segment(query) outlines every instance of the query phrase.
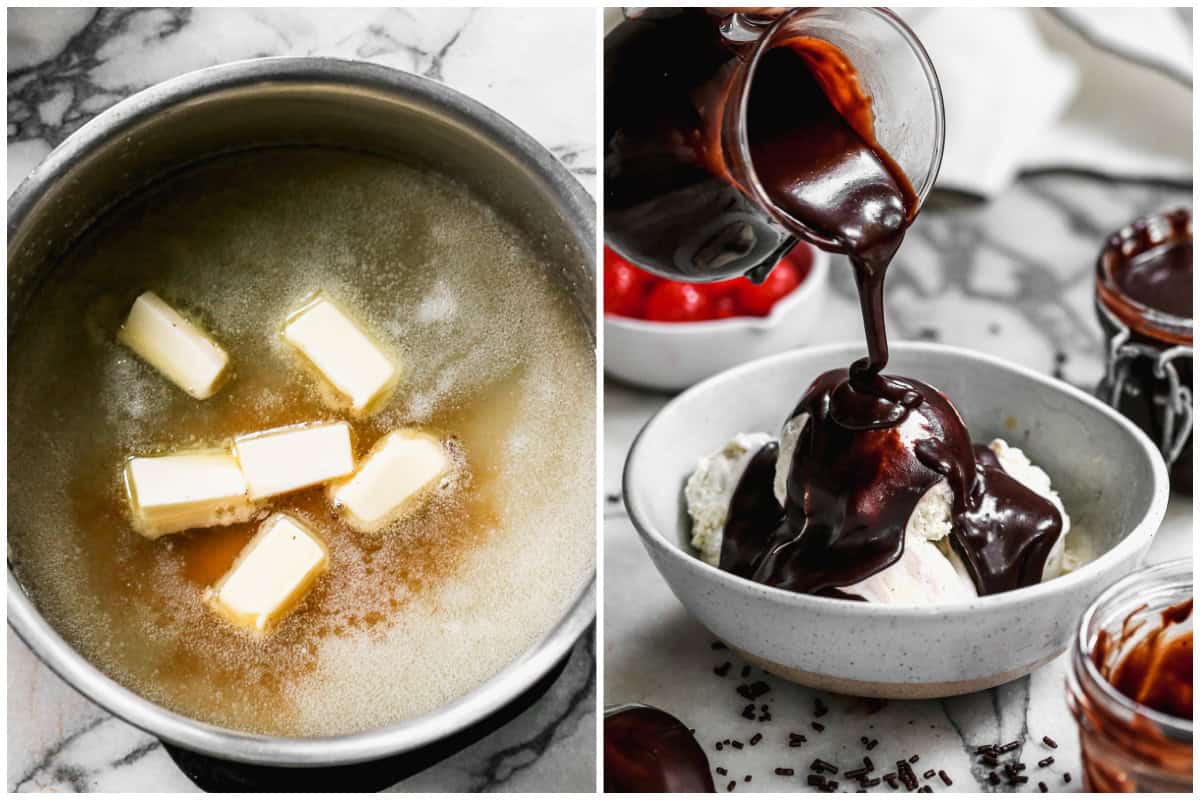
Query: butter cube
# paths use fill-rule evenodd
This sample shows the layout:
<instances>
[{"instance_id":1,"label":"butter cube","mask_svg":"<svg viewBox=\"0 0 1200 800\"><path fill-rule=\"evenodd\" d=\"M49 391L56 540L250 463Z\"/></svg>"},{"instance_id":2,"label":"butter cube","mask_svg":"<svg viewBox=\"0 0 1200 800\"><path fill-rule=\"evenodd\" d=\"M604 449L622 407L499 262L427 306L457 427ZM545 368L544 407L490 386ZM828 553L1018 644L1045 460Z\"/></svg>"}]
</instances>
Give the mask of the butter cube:
<instances>
[{"instance_id":1,"label":"butter cube","mask_svg":"<svg viewBox=\"0 0 1200 800\"><path fill-rule=\"evenodd\" d=\"M229 360L227 353L202 330L185 318L155 294L147 291L136 299L126 320L118 333L118 339L166 377L196 399L206 399L213 394Z\"/></svg>"},{"instance_id":2,"label":"butter cube","mask_svg":"<svg viewBox=\"0 0 1200 800\"><path fill-rule=\"evenodd\" d=\"M251 500L257 500L305 488L347 475L355 469L349 424L336 422L285 427L237 437L234 444L234 449L247 483Z\"/></svg>"},{"instance_id":3,"label":"butter cube","mask_svg":"<svg viewBox=\"0 0 1200 800\"><path fill-rule=\"evenodd\" d=\"M449 471L451 462L441 441L430 435L415 430L400 430L388 434L377 443L353 477L331 486L330 495L334 506L343 512L348 522L355 530L366 532L378 530L411 508L420 494L431 486Z\"/></svg>"},{"instance_id":4,"label":"butter cube","mask_svg":"<svg viewBox=\"0 0 1200 800\"><path fill-rule=\"evenodd\" d=\"M348 397L353 411L360 412L382 397L398 378L398 370L381 349L335 304L321 293L317 293L307 303L290 315L284 329L284 338L303 355L338 392Z\"/></svg>"},{"instance_id":5,"label":"butter cube","mask_svg":"<svg viewBox=\"0 0 1200 800\"><path fill-rule=\"evenodd\" d=\"M232 524L252 519L258 508L247 498L247 485L237 461L227 450L199 450L165 456L132 458L126 463L125 482L135 530L150 539L192 528Z\"/></svg>"},{"instance_id":6,"label":"butter cube","mask_svg":"<svg viewBox=\"0 0 1200 800\"><path fill-rule=\"evenodd\" d=\"M264 521L256 534L245 546L227 573L213 586L206 589L205 598L210 607L232 624L258 632L266 631L295 608L328 567L329 561L325 544L299 520L285 513L275 513Z\"/></svg>"}]
</instances>

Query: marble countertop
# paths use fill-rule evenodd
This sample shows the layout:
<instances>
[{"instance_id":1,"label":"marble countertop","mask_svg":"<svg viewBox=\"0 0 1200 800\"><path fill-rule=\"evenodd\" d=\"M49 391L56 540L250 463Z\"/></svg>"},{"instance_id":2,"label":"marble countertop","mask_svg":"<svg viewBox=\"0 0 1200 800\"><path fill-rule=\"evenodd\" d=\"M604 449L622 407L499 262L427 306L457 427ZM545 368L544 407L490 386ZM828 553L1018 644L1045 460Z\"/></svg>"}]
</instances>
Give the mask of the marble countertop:
<instances>
[{"instance_id":1,"label":"marble countertop","mask_svg":"<svg viewBox=\"0 0 1200 800\"><path fill-rule=\"evenodd\" d=\"M620 496L620 475L630 443L643 423L670 398L609 382L605 394L604 703L642 702L670 710L694 728L713 765L729 773L716 776L719 791L735 780L735 791L805 791L806 767L818 757L842 766L858 764L865 753L860 736L880 740L869 756L881 767L918 753L917 776L930 768L945 770L955 784L948 789L937 776L924 781L935 791L1013 791L1013 787L987 785L987 773L971 755L977 745L1017 740L1031 780L1018 789L1036 792L1040 780L1053 792L1081 789L1077 732L1065 702L1064 681L1068 667L1065 656L1012 683L988 691L944 700L889 702L877 710L862 700L819 693L766 676L772 691L757 702L770 704L771 721L763 725L739 717L746 701L732 690L744 665L728 653L711 650L713 637L689 616L654 569L626 515ZM936 194L911 231L888 275L887 308L889 332L895 339L942 341L987 352L1053 375L1090 391L1102 373L1102 339L1091 304L1093 260L1104 235L1140 215L1191 201L1191 189L1122 182L1070 174L1030 175L987 204ZM862 340L861 323L849 265L835 258L831 295L818 332L801 344ZM1150 550L1150 562L1188 556L1192 553L1192 498L1178 494L1171 497L1166 519ZM830 707L820 734L810 728L817 694ZM730 738L746 743L759 730L764 738L754 747L715 749L715 741ZM787 731L808 736L801 750L788 749ZM734 662L728 679L714 677L713 668L726 660ZM775 776L778 766L795 768L795 777ZM1050 755L1055 762L1046 769L1035 764ZM1043 735L1057 741L1057 750L1042 744ZM885 783L870 791L891 791Z\"/></svg>"},{"instance_id":2,"label":"marble countertop","mask_svg":"<svg viewBox=\"0 0 1200 800\"><path fill-rule=\"evenodd\" d=\"M553 151L591 192L595 182L595 12L590 9L125 9L60 9L8 10L8 189L9 193L51 150L91 117L139 89L182 73L219 63L260 56L328 56L371 61L441 80L502 113ZM8 725L7 768L9 791L196 791L153 737L116 719L72 690L39 662L9 629L7 636ZM590 791L595 784L595 656L591 630L576 646L563 675L542 699L510 724L455 756L393 787L400 791Z\"/></svg>"}]
</instances>

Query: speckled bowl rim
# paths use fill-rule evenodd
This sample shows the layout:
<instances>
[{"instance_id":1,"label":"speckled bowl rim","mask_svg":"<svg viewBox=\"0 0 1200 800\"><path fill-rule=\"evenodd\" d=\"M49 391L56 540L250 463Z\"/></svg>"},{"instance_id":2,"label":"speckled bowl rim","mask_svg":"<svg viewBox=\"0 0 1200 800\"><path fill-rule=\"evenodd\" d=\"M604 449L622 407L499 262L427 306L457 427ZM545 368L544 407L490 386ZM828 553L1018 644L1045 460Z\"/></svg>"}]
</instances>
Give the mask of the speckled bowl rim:
<instances>
[{"instance_id":1,"label":"speckled bowl rim","mask_svg":"<svg viewBox=\"0 0 1200 800\"><path fill-rule=\"evenodd\" d=\"M1068 593L1092 583L1097 576L1122 560L1131 560L1150 542L1164 519L1169 493L1167 470L1157 449L1140 429L1101 401L1061 381L1012 362L972 350L935 343L895 342L890 347L892 354L914 355L932 359L952 355L1015 374L1040 384L1070 400L1089 407L1108 417L1137 442L1152 467L1154 494L1142 519L1123 539L1105 553L1068 574L1034 586L969 600L930 605L865 603L803 594L761 584L714 567L674 542L654 526L632 487L638 482L638 451L660 420L678 404L728 383L745 389L745 379L761 370L769 370L801 355L814 358L843 353L847 362L862 351L861 343L840 343L802 348L752 361L718 374L681 393L660 409L640 430L630 448L623 471L622 490L629 516L644 543L655 551L678 562L701 581L715 583L720 590L749 595L767 603L843 614L853 619L880 618L910 619L1013 610L1047 597Z\"/></svg>"}]
</instances>

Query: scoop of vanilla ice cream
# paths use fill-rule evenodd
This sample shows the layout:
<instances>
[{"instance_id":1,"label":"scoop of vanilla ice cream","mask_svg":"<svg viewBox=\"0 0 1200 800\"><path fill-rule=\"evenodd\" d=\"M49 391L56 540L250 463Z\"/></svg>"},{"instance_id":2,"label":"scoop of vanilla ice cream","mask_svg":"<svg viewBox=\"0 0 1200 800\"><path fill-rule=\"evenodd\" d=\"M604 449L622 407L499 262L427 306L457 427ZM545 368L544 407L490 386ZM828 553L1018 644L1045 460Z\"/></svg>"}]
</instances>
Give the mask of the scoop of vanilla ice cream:
<instances>
[{"instance_id":1,"label":"scoop of vanilla ice cream","mask_svg":"<svg viewBox=\"0 0 1200 800\"><path fill-rule=\"evenodd\" d=\"M906 534L903 554L900 559L889 567L861 582L843 587L842 591L859 596L870 602L893 604L929 604L967 600L977 597L977 592L969 576L957 570L938 546L921 537Z\"/></svg>"},{"instance_id":2,"label":"scoop of vanilla ice cream","mask_svg":"<svg viewBox=\"0 0 1200 800\"><path fill-rule=\"evenodd\" d=\"M772 441L773 437L765 433L739 433L722 447L702 458L686 483L684 492L688 512L692 520L692 546L700 552L702 560L714 566L719 563L726 519L733 495L742 476L753 457L761 448Z\"/></svg>"}]
</instances>

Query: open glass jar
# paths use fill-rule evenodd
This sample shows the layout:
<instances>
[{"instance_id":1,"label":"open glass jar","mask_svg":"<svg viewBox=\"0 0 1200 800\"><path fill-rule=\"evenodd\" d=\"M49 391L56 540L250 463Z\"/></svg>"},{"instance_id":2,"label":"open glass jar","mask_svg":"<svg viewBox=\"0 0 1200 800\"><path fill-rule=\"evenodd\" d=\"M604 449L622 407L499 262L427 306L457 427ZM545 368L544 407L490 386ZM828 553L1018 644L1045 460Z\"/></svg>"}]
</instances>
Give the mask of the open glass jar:
<instances>
[{"instance_id":1,"label":"open glass jar","mask_svg":"<svg viewBox=\"0 0 1200 800\"><path fill-rule=\"evenodd\" d=\"M1106 338L1106 373L1096 393L1145 431L1159 447L1170 471L1173 490L1191 493L1192 475L1193 324L1191 306L1192 217L1186 208L1137 220L1109 237L1096 263L1095 302L1098 317Z\"/></svg>"},{"instance_id":2,"label":"open glass jar","mask_svg":"<svg viewBox=\"0 0 1200 800\"><path fill-rule=\"evenodd\" d=\"M1085 792L1186 792L1192 787L1192 719L1176 716L1139 703L1117 689L1103 673L1105 642L1119 641L1131 621L1152 624L1167 610L1192 600L1193 576L1190 558L1156 565L1133 573L1106 590L1083 615L1072 652L1072 665L1068 680L1068 704L1079 726ZM1189 664L1187 702L1190 707L1190 668Z\"/></svg>"}]
</instances>

